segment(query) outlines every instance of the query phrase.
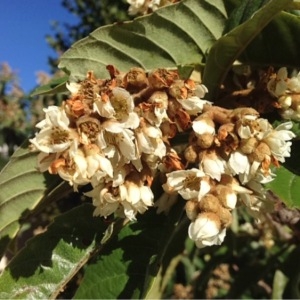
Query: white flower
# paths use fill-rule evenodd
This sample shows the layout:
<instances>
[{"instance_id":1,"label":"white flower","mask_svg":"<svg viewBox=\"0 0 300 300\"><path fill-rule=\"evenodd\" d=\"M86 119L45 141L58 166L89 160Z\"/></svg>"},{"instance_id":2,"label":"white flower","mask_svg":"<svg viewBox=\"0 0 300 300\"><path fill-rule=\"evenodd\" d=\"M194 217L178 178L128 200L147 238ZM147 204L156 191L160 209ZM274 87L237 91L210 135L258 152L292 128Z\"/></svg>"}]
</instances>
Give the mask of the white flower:
<instances>
[{"instance_id":1,"label":"white flower","mask_svg":"<svg viewBox=\"0 0 300 300\"><path fill-rule=\"evenodd\" d=\"M221 225L220 220L216 214L212 213L201 213L194 222L189 225L188 233L190 238L195 241L197 247L202 248L206 246L219 245L223 242L226 234L226 229L221 229Z\"/></svg>"},{"instance_id":2,"label":"white flower","mask_svg":"<svg viewBox=\"0 0 300 300\"><path fill-rule=\"evenodd\" d=\"M166 147L162 139L162 133L160 129L156 127L152 126L146 122L142 121L140 122L140 126L136 131L136 136L138 144L138 147L141 153L152 154L153 154L161 158L166 155Z\"/></svg>"},{"instance_id":3,"label":"white flower","mask_svg":"<svg viewBox=\"0 0 300 300\"><path fill-rule=\"evenodd\" d=\"M198 98L200 97L194 96L192 96L186 99L176 99L182 106L186 111L187 113L191 115L195 115L202 112L203 108L205 104L211 104L211 102Z\"/></svg>"},{"instance_id":4,"label":"white flower","mask_svg":"<svg viewBox=\"0 0 300 300\"><path fill-rule=\"evenodd\" d=\"M111 163L109 159L105 158L104 156L99 153L91 153L86 155L87 167L87 175L90 179L91 178L96 175L98 181L100 177L103 177L107 175L112 178L113 176L113 168Z\"/></svg>"},{"instance_id":5,"label":"white flower","mask_svg":"<svg viewBox=\"0 0 300 300\"><path fill-rule=\"evenodd\" d=\"M129 9L128 10L129 15L146 14L148 11L148 9L151 9L153 12L161 6L161 0L127 0L127 1L130 5Z\"/></svg>"},{"instance_id":6,"label":"white flower","mask_svg":"<svg viewBox=\"0 0 300 300\"><path fill-rule=\"evenodd\" d=\"M287 74L288 76L287 69L284 67L283 67L278 70L278 71L275 78L271 78L268 83L267 86L268 91L273 95L273 96L278 97L284 94L286 94L285 93L287 89Z\"/></svg>"},{"instance_id":7,"label":"white flower","mask_svg":"<svg viewBox=\"0 0 300 300\"><path fill-rule=\"evenodd\" d=\"M292 131L288 130L291 129L293 125L292 122L285 122L287 123L283 123L278 126L263 138L263 140L270 148L272 154L277 160L281 162L285 162L285 157L289 157L290 156L291 148L291 142L287 142L289 141L295 137L295 135Z\"/></svg>"},{"instance_id":8,"label":"white flower","mask_svg":"<svg viewBox=\"0 0 300 300\"><path fill-rule=\"evenodd\" d=\"M108 120L110 121L105 121L102 125L105 131L106 131L110 134L106 134L106 138L108 139L108 144L112 144L117 146L120 152L127 161L135 160L138 159L136 146L134 142L134 133L130 129L126 128L125 124L119 122L115 120Z\"/></svg>"},{"instance_id":9,"label":"white flower","mask_svg":"<svg viewBox=\"0 0 300 300\"><path fill-rule=\"evenodd\" d=\"M44 109L45 113L45 119L38 123L36 127L42 129L36 134L35 138L29 140L39 151L47 153L51 153L62 152L67 149L68 149L71 143L71 139L75 137L75 133L69 128L69 120L64 110L56 106L50 106Z\"/></svg>"},{"instance_id":10,"label":"white flower","mask_svg":"<svg viewBox=\"0 0 300 300\"><path fill-rule=\"evenodd\" d=\"M81 87L81 84L79 83L72 82L68 83L67 81L66 85L67 89L71 92L72 95L74 95L78 94Z\"/></svg>"},{"instance_id":11,"label":"white flower","mask_svg":"<svg viewBox=\"0 0 300 300\"><path fill-rule=\"evenodd\" d=\"M200 118L202 117L195 119L192 124L192 127L195 133L198 135L206 134L207 133L213 135L215 134L215 128L214 123L211 119L205 118Z\"/></svg>"},{"instance_id":12,"label":"white flower","mask_svg":"<svg viewBox=\"0 0 300 300\"><path fill-rule=\"evenodd\" d=\"M170 193L178 192L185 200L196 198L199 200L210 190L210 185L208 179L205 175L203 171L199 170L200 169L192 168L194 169L173 171L173 172L167 174L167 182L163 186L165 192Z\"/></svg>"},{"instance_id":13,"label":"white flower","mask_svg":"<svg viewBox=\"0 0 300 300\"><path fill-rule=\"evenodd\" d=\"M169 118L167 114L168 102L168 95L166 92L160 91L155 91L148 100L147 102L143 102L139 104L140 113L141 117L143 117L152 125L159 127L163 121L168 120L169 120Z\"/></svg>"},{"instance_id":14,"label":"white flower","mask_svg":"<svg viewBox=\"0 0 300 300\"><path fill-rule=\"evenodd\" d=\"M102 98L101 96L97 95L97 98L93 104L93 110L99 114L101 116L107 118L113 118L115 111L109 99Z\"/></svg>"},{"instance_id":15,"label":"white flower","mask_svg":"<svg viewBox=\"0 0 300 300\"><path fill-rule=\"evenodd\" d=\"M199 97L200 98L204 98L205 94L208 93L208 90L206 86L202 84L196 84L195 91L194 89L195 96ZM212 102L209 102L207 101L208 104L212 104Z\"/></svg>"},{"instance_id":16,"label":"white flower","mask_svg":"<svg viewBox=\"0 0 300 300\"><path fill-rule=\"evenodd\" d=\"M300 91L300 72L297 74L298 75L289 79L287 85L288 83L288 89L293 92L295 93L299 93Z\"/></svg>"},{"instance_id":17,"label":"white flower","mask_svg":"<svg viewBox=\"0 0 300 300\"><path fill-rule=\"evenodd\" d=\"M111 214L115 212L124 217L124 216L131 220L135 220L136 213L144 213L148 208L148 207L153 205L153 199L154 197L152 191L149 186L145 186L140 182L136 182L125 180L124 183L116 187L112 187L111 182L105 185L101 183L92 190L85 195L93 198L93 204L96 208L93 215L98 215L106 217Z\"/></svg>"},{"instance_id":18,"label":"white flower","mask_svg":"<svg viewBox=\"0 0 300 300\"><path fill-rule=\"evenodd\" d=\"M220 181L222 174L226 173L226 161L224 160L214 152L207 152L209 153L205 153L202 159L199 164L199 169L204 171L204 173L208 175L212 178L217 180Z\"/></svg>"},{"instance_id":19,"label":"white flower","mask_svg":"<svg viewBox=\"0 0 300 300\"><path fill-rule=\"evenodd\" d=\"M85 155L83 150L77 147L78 146L75 140L71 145L69 150L66 152L65 165L58 167L57 172L61 178L69 182L70 185L73 186L76 192L78 185L85 185L90 183L90 179L88 175L88 162Z\"/></svg>"},{"instance_id":20,"label":"white flower","mask_svg":"<svg viewBox=\"0 0 300 300\"><path fill-rule=\"evenodd\" d=\"M111 94L105 94L101 96L98 95L98 99L94 102L93 107L94 111L98 112L100 116L110 119L116 119L121 122L125 124L124 126L128 128L137 128L139 120L137 115L134 111L134 104L133 99L131 95L128 91L123 88L119 87L112 88Z\"/></svg>"},{"instance_id":21,"label":"white flower","mask_svg":"<svg viewBox=\"0 0 300 300\"><path fill-rule=\"evenodd\" d=\"M144 11L141 9L143 8L145 1L146 0L127 0L128 4L130 4L130 6L128 10L129 15L136 15Z\"/></svg>"},{"instance_id":22,"label":"white flower","mask_svg":"<svg viewBox=\"0 0 300 300\"><path fill-rule=\"evenodd\" d=\"M249 173L250 169L250 165L249 161L248 156L244 154L239 151L236 151L232 152L228 161L228 166L232 171L233 175L240 174Z\"/></svg>"},{"instance_id":23,"label":"white flower","mask_svg":"<svg viewBox=\"0 0 300 300\"><path fill-rule=\"evenodd\" d=\"M271 125L268 121L267 119L259 118L256 117L256 116L252 116L255 118L249 120L245 119L241 122L245 124L239 124L238 126L238 130L237 130L240 137L240 138L244 139L248 139L252 137L254 137L260 140L262 139L262 138L265 134L273 129Z\"/></svg>"}]
</instances>

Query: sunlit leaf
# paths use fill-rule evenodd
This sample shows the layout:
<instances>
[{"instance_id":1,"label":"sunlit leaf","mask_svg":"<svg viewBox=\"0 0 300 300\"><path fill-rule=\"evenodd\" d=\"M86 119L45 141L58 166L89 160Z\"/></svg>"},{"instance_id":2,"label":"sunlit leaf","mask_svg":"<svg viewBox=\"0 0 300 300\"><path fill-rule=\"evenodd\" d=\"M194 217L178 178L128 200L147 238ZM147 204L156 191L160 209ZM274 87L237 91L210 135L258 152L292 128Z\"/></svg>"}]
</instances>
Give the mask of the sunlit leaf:
<instances>
[{"instance_id":1,"label":"sunlit leaf","mask_svg":"<svg viewBox=\"0 0 300 300\"><path fill-rule=\"evenodd\" d=\"M274 275L273 284L272 299L284 299L282 298L283 296L284 290L288 281L288 277L282 272L280 270L276 270L275 274Z\"/></svg>"},{"instance_id":2,"label":"sunlit leaf","mask_svg":"<svg viewBox=\"0 0 300 300\"><path fill-rule=\"evenodd\" d=\"M68 91L67 90L66 83L68 80L69 76L65 76L60 78L55 78L51 80L48 84L41 86L35 89L31 94L32 97L37 95L56 94Z\"/></svg>"},{"instance_id":3,"label":"sunlit leaf","mask_svg":"<svg viewBox=\"0 0 300 300\"><path fill-rule=\"evenodd\" d=\"M29 152L27 143L26 143L16 151L11 158L10 162L4 167L0 174L0 253L1 255L12 238L14 238L20 228L23 219L27 217L30 212L36 208L41 201L45 201L51 197L52 193L50 193L61 181L58 176L55 176L47 174L42 174L36 170L37 160L37 154Z\"/></svg>"},{"instance_id":4,"label":"sunlit leaf","mask_svg":"<svg viewBox=\"0 0 300 300\"><path fill-rule=\"evenodd\" d=\"M275 179L266 185L269 189L283 201L288 207L293 208L300 208L300 200L299 196L300 188L300 176L296 175L287 169L282 166L274 171L276 175Z\"/></svg>"},{"instance_id":5,"label":"sunlit leaf","mask_svg":"<svg viewBox=\"0 0 300 300\"><path fill-rule=\"evenodd\" d=\"M64 288L66 284L78 271L86 262L100 240L107 226L100 217L93 217L93 206L90 204L84 204L56 218L48 228L46 232L39 235L31 239L25 247L10 263L0 278L0 299L44 299L55 298Z\"/></svg>"},{"instance_id":6,"label":"sunlit leaf","mask_svg":"<svg viewBox=\"0 0 300 300\"><path fill-rule=\"evenodd\" d=\"M223 1L219 0L215 1L184 0L179 3L162 8L150 15L137 18L133 21L101 27L90 34L87 38L83 39L76 43L61 57L59 67L64 69L76 79L83 79L86 75L86 71L93 70L96 75L103 78L107 77L107 72L105 68L108 64L112 64L122 71L126 71L131 67L139 66L149 70L154 68L175 67L178 65L198 65L202 63L205 57L206 52L221 35L225 25L226 15Z\"/></svg>"}]
</instances>

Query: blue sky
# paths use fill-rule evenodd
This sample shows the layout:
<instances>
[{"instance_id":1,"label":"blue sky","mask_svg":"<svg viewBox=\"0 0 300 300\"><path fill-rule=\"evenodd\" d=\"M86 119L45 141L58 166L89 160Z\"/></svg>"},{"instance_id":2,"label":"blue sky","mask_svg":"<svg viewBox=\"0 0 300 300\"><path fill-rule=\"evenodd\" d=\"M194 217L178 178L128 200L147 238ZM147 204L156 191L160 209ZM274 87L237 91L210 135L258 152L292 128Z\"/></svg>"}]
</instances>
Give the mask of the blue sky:
<instances>
[{"instance_id":1,"label":"blue sky","mask_svg":"<svg viewBox=\"0 0 300 300\"><path fill-rule=\"evenodd\" d=\"M16 71L20 80L21 86L25 92L28 92L36 86L36 72L40 71L51 72L48 63L48 56L54 56L54 52L47 43L45 35L54 33L51 27L51 21L58 21L71 24L78 23L78 19L74 16L61 5L61 0L1 0L0 19L0 36L1 40L0 47L0 63L5 62L9 63L12 69Z\"/></svg>"}]
</instances>

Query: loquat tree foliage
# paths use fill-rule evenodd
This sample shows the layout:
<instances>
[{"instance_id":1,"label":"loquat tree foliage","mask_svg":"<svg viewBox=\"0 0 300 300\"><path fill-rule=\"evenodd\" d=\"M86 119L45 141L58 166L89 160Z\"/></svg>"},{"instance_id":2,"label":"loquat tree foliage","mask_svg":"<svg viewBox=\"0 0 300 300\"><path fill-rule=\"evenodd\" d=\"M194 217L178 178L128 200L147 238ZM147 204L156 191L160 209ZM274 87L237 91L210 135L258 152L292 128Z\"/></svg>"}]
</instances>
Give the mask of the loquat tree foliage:
<instances>
[{"instance_id":1,"label":"loquat tree foliage","mask_svg":"<svg viewBox=\"0 0 300 300\"><path fill-rule=\"evenodd\" d=\"M252 1L226 1L184 0L180 1L129 1L129 10L142 14L131 21L100 26L78 41L73 40L68 50L60 57L59 67L66 75L37 89L35 95L64 95L61 103L54 103L44 108L45 117L37 125L37 132L15 152L0 174L0 251L10 260L0 277L0 298L61 298L94 299L139 298L144 299L299 298L299 183L299 124L300 59L296 51L299 47L299 1L288 0ZM52 221L42 217L51 203L58 203L67 195L71 206L60 211ZM24 233L29 219L34 227L29 240ZM77 0L79 11L88 16L88 9Z\"/></svg>"}]
</instances>

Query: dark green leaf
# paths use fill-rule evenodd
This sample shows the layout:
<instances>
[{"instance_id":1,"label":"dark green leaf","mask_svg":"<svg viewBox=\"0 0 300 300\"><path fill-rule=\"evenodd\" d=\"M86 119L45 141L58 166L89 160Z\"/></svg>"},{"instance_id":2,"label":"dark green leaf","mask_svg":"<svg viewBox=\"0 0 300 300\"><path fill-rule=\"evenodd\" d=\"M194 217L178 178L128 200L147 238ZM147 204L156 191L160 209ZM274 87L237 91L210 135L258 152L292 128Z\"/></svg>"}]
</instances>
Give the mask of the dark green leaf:
<instances>
[{"instance_id":1,"label":"dark green leaf","mask_svg":"<svg viewBox=\"0 0 300 300\"><path fill-rule=\"evenodd\" d=\"M76 299L88 298L89 299L121 299L144 298L153 284L153 280L160 270L164 274L170 260L183 250L184 246L182 239L172 240L173 232L177 232L176 222L183 211L182 205L180 203L169 217L156 214L154 209L138 217L137 222L129 224L120 231L119 235L106 245L97 258L86 267L84 277L74 297ZM187 235L187 229L183 225L184 230L179 232L184 232L183 238L185 239Z\"/></svg>"},{"instance_id":2,"label":"dark green leaf","mask_svg":"<svg viewBox=\"0 0 300 300\"><path fill-rule=\"evenodd\" d=\"M0 278L0 299L44 299L55 298L62 291L66 284L78 271L86 262L100 240L107 226L100 217L92 217L94 207L90 204L84 204L56 218L48 228L46 232L39 235L31 239L26 246L10 263Z\"/></svg>"},{"instance_id":3,"label":"dark green leaf","mask_svg":"<svg viewBox=\"0 0 300 300\"><path fill-rule=\"evenodd\" d=\"M208 87L209 92L208 99L213 99L216 95L220 86L233 63L241 54L249 44L262 30L265 26L291 2L291 0L271 0L253 15L250 19L235 28L221 38L214 44L209 53L204 71L203 80L204 84ZM262 43L253 49L251 63L257 62L263 50ZM273 48L273 43L269 43L268 46ZM257 56L255 59L252 57Z\"/></svg>"}]
</instances>

